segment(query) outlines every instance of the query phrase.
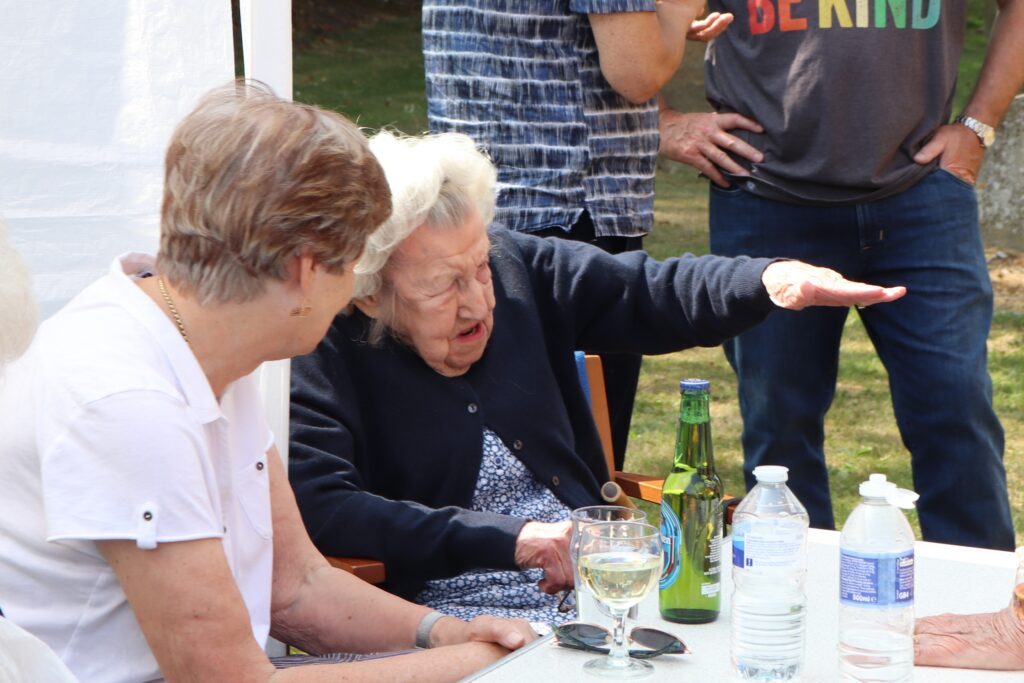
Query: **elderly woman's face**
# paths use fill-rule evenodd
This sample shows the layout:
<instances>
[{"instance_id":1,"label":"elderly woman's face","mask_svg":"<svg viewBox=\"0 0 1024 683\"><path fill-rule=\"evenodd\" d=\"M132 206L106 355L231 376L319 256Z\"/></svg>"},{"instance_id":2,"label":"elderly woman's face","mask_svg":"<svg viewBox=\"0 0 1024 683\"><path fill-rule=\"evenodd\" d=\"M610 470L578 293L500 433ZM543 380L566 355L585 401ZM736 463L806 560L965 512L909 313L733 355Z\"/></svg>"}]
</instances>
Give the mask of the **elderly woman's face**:
<instances>
[{"instance_id":1,"label":"elderly woman's face","mask_svg":"<svg viewBox=\"0 0 1024 683\"><path fill-rule=\"evenodd\" d=\"M393 302L389 317L393 330L411 345L430 367L445 376L461 376L482 356L492 331L495 301L489 265L489 240L483 222L475 214L455 228L440 228L424 225L412 232L392 255L385 272L385 291L381 294Z\"/></svg>"}]
</instances>

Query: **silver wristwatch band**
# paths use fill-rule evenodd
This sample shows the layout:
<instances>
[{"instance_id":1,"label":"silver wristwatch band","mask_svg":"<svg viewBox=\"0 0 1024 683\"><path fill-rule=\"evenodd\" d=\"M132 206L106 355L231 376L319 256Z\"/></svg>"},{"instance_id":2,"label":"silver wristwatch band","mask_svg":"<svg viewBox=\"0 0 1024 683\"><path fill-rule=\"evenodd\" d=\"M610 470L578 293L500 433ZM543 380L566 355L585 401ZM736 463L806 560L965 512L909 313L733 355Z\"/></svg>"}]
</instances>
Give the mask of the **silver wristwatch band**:
<instances>
[{"instance_id":1,"label":"silver wristwatch band","mask_svg":"<svg viewBox=\"0 0 1024 683\"><path fill-rule=\"evenodd\" d=\"M993 144L995 137L995 132L993 127L965 114L961 114L954 119L954 122L964 126L975 133L983 147L989 147Z\"/></svg>"},{"instance_id":2,"label":"silver wristwatch band","mask_svg":"<svg viewBox=\"0 0 1024 683\"><path fill-rule=\"evenodd\" d=\"M441 613L437 611L432 611L424 616L417 627L415 637L415 646L419 648L430 648L430 634L433 627L436 622L447 615Z\"/></svg>"}]
</instances>

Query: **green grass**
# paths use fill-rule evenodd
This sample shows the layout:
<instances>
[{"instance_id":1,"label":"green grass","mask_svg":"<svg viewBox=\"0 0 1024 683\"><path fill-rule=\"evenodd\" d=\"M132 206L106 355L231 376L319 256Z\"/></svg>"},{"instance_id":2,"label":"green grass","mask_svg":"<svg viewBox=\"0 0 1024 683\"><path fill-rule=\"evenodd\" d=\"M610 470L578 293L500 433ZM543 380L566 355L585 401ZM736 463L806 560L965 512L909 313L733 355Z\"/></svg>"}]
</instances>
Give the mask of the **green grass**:
<instances>
[{"instance_id":1,"label":"green grass","mask_svg":"<svg viewBox=\"0 0 1024 683\"><path fill-rule=\"evenodd\" d=\"M904 487L912 487L909 455L902 445L892 412L886 374L857 315L851 313L845 326L836 396L826 420L826 451L835 516L840 524L859 501L858 484L872 472L881 471ZM626 463L627 470L661 476L670 470L678 399L678 378L700 375L712 381L713 388L712 411L716 462L727 491L743 493L741 436L742 424L738 409L736 380L720 349L695 349L644 360ZM1018 544L1024 544L1024 344L1024 314L997 311L989 341L990 364L996 407L1006 432L1005 463ZM707 185L691 172L662 170L657 179L655 208L657 219L655 233L647 240L648 251L660 259L682 251L707 253ZM910 514L911 521L920 535L915 513Z\"/></svg>"},{"instance_id":2,"label":"green grass","mask_svg":"<svg viewBox=\"0 0 1024 683\"><path fill-rule=\"evenodd\" d=\"M301 41L295 55L295 99L339 110L369 129L391 126L410 133L425 130L426 124L418 8L386 7L386 3L358 18L359 29L329 32L332 38ZM857 501L856 486L872 471L883 471L902 485L911 486L909 456L902 446L892 414L885 374L856 315L850 316L845 330L836 399L826 422L828 464L836 518L843 521ZM644 360L627 459L627 469L655 475L665 474L671 466L679 377L700 375L711 380L714 387L713 412L714 445L719 470L729 492L742 492L741 421L738 410L735 378L719 349L698 349ZM990 368L995 388L996 406L1006 430L1006 458L1011 499L1019 544L1024 541L1024 344L1024 315L1004 312L996 316L990 340ZM647 250L659 259L684 252L707 253L707 186L689 167L668 163L657 174L656 229L646 241ZM987 42L987 0L970 0L970 19L957 96L958 112L975 82ZM690 71L675 79L690 93L684 101L700 103L699 80L693 77L700 64L695 54L683 65Z\"/></svg>"},{"instance_id":3,"label":"green grass","mask_svg":"<svg viewBox=\"0 0 1024 683\"><path fill-rule=\"evenodd\" d=\"M389 126L410 134L424 132L427 126L422 49L419 35L420 21L418 13L394 13L368 18L358 30L342 33L330 40L319 41L294 55L294 99L339 111L363 126L373 129Z\"/></svg>"}]
</instances>

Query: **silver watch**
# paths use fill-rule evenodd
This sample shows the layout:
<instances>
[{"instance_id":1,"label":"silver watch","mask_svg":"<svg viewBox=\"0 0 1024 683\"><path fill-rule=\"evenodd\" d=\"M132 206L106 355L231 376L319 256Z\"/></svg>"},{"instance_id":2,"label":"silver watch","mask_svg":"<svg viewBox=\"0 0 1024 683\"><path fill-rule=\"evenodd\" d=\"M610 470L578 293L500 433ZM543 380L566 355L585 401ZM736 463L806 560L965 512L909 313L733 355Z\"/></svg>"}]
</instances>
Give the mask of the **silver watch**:
<instances>
[{"instance_id":1,"label":"silver watch","mask_svg":"<svg viewBox=\"0 0 1024 683\"><path fill-rule=\"evenodd\" d=\"M963 125L975 133L983 147L987 148L993 145L995 138L995 129L991 126L984 123L968 115L961 114L954 119L954 122Z\"/></svg>"}]
</instances>

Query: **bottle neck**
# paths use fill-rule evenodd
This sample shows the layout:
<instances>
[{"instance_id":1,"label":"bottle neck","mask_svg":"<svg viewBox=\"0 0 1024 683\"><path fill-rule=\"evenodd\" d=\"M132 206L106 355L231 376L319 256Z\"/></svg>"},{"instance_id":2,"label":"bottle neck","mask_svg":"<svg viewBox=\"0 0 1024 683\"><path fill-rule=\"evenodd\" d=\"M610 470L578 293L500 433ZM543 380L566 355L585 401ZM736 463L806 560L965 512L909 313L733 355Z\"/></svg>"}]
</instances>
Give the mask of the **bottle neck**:
<instances>
[{"instance_id":1,"label":"bottle neck","mask_svg":"<svg viewBox=\"0 0 1024 683\"><path fill-rule=\"evenodd\" d=\"M682 392L678 419L674 461L675 469L705 469L713 472L714 466L710 419L710 397L707 391Z\"/></svg>"}]
</instances>

